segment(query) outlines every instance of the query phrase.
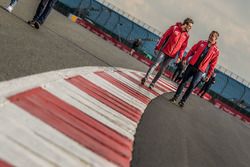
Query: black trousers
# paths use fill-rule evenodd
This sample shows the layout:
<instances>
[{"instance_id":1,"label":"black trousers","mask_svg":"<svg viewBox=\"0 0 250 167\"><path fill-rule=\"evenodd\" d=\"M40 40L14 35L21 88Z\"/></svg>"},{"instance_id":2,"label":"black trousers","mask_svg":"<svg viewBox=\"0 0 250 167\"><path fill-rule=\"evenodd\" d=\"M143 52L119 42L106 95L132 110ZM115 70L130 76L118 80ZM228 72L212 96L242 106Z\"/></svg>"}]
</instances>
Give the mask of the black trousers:
<instances>
[{"instance_id":1,"label":"black trousers","mask_svg":"<svg viewBox=\"0 0 250 167\"><path fill-rule=\"evenodd\" d=\"M176 81L177 77L178 79L180 75L182 71L182 69L181 68L177 68L174 72L173 77L172 75L172 80Z\"/></svg>"},{"instance_id":2,"label":"black trousers","mask_svg":"<svg viewBox=\"0 0 250 167\"><path fill-rule=\"evenodd\" d=\"M205 83L201 89L198 94L199 95L202 97L204 96L207 91L208 91L211 86L211 84L207 84Z\"/></svg>"},{"instance_id":3,"label":"black trousers","mask_svg":"<svg viewBox=\"0 0 250 167\"><path fill-rule=\"evenodd\" d=\"M197 84L200 79L202 75L202 72L200 71L196 68L190 65L189 65L183 75L183 78L180 84L177 89L177 90L174 96L177 98L179 97L184 87L189 79L190 78L192 77L192 79L189 86L185 92L181 100L181 101L185 102L193 90L195 85Z\"/></svg>"},{"instance_id":4,"label":"black trousers","mask_svg":"<svg viewBox=\"0 0 250 167\"><path fill-rule=\"evenodd\" d=\"M37 8L35 16L33 17L33 21L36 21L40 23L41 24L43 24L46 19L50 13L53 7L57 1L58 0L41 0L41 2L40 2L38 7Z\"/></svg>"}]
</instances>

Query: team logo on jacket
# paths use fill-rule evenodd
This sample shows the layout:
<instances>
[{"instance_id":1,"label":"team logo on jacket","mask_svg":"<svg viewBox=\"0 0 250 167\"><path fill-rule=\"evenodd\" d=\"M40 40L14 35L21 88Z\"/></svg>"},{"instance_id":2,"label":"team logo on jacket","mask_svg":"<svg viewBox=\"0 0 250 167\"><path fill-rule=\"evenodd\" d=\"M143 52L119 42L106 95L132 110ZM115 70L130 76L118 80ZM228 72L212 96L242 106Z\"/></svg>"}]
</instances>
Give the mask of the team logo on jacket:
<instances>
[{"instance_id":1,"label":"team logo on jacket","mask_svg":"<svg viewBox=\"0 0 250 167\"><path fill-rule=\"evenodd\" d=\"M204 44L199 45L202 47L204 47Z\"/></svg>"}]
</instances>

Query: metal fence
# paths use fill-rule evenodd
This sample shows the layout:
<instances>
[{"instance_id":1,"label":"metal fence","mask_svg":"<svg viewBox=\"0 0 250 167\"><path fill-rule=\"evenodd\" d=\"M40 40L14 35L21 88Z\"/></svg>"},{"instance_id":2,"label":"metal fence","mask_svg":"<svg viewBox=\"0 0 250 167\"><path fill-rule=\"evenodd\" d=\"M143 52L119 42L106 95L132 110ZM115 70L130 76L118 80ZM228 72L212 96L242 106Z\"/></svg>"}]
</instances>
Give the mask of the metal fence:
<instances>
[{"instance_id":1,"label":"metal fence","mask_svg":"<svg viewBox=\"0 0 250 167\"><path fill-rule=\"evenodd\" d=\"M143 53L155 57L153 52L158 39L162 34L161 32L130 15L109 3L104 0L59 0L55 7L59 11L64 14L67 15L71 13L80 17L88 20L92 22L99 27L104 31L110 34L115 38L124 43L128 45L132 44L133 41L138 38L143 39L143 42L139 49ZM226 69L219 65L216 70L217 75L216 78L216 83L212 86L210 90L228 102L232 103L250 114L250 83L243 79Z\"/></svg>"}]
</instances>

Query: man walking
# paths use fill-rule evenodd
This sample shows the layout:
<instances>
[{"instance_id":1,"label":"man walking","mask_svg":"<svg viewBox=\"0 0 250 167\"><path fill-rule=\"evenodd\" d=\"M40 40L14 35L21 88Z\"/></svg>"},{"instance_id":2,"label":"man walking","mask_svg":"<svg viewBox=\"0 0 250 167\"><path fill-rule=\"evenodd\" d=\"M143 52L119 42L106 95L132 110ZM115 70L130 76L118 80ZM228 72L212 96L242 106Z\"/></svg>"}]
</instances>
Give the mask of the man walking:
<instances>
[{"instance_id":1,"label":"man walking","mask_svg":"<svg viewBox=\"0 0 250 167\"><path fill-rule=\"evenodd\" d=\"M135 41L133 41L130 53L130 55L133 55L136 50L137 52L137 50L140 46L142 44L142 40L140 38L136 39Z\"/></svg>"},{"instance_id":2,"label":"man walking","mask_svg":"<svg viewBox=\"0 0 250 167\"><path fill-rule=\"evenodd\" d=\"M178 51L179 53L179 57L177 61L177 63L181 60L186 47L187 47L189 36L188 32L191 30L193 24L193 20L189 18L187 18L182 22L184 23L175 23L177 24L171 26L163 35L156 46L155 51L157 52L158 56L156 61L148 70L144 78L142 78L141 83L143 85L151 74L152 74L155 69L160 64L160 68L157 74L154 78L148 88L152 88L165 70L171 60L175 58L175 57Z\"/></svg>"},{"instance_id":3,"label":"man walking","mask_svg":"<svg viewBox=\"0 0 250 167\"><path fill-rule=\"evenodd\" d=\"M177 79L181 77L180 76L184 70L185 68L184 63L183 65L183 60L182 60L178 63L176 63L176 67L177 67L173 74L171 79L173 80L171 81L177 82Z\"/></svg>"},{"instance_id":4,"label":"man walking","mask_svg":"<svg viewBox=\"0 0 250 167\"><path fill-rule=\"evenodd\" d=\"M206 77L206 73L203 73L200 80L194 87L194 89L198 87L200 84L204 84Z\"/></svg>"},{"instance_id":5,"label":"man walking","mask_svg":"<svg viewBox=\"0 0 250 167\"><path fill-rule=\"evenodd\" d=\"M200 90L197 95L200 95L201 99L202 98L212 85L213 84L215 83L215 79L216 73L213 73L213 74L208 81L204 83L204 84Z\"/></svg>"},{"instance_id":6,"label":"man walking","mask_svg":"<svg viewBox=\"0 0 250 167\"><path fill-rule=\"evenodd\" d=\"M206 70L209 64L209 67L205 80L207 82L213 73L218 60L219 54L219 50L217 46L216 42L220 34L216 31L212 31L209 36L208 40L204 41L202 40L200 41L191 48L186 57L184 57L184 64L191 57L192 57L189 62L189 64L184 74L182 81L178 87L178 88L173 98L170 99L171 102L175 102L177 100L190 77L192 77L190 84L179 103L178 103L180 107L184 106L185 102L191 93L194 87L197 83L201 77L202 75Z\"/></svg>"},{"instance_id":7,"label":"man walking","mask_svg":"<svg viewBox=\"0 0 250 167\"><path fill-rule=\"evenodd\" d=\"M39 6L37 8L36 13L31 21L28 21L28 24L32 25L30 26L37 28L35 29L39 29L42 24L43 24L47 17L50 13L53 7L57 1L58 0L41 0Z\"/></svg>"},{"instance_id":8,"label":"man walking","mask_svg":"<svg viewBox=\"0 0 250 167\"><path fill-rule=\"evenodd\" d=\"M19 0L11 0L9 5L5 8L7 11L11 13L16 5L18 1Z\"/></svg>"}]
</instances>

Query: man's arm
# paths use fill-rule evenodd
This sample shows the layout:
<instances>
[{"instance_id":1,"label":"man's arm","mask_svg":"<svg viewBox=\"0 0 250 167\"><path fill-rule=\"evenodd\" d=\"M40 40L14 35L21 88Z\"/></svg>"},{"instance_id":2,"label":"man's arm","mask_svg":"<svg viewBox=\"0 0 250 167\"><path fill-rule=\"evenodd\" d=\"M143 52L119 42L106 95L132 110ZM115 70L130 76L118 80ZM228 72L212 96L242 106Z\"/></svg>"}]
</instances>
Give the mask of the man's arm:
<instances>
[{"instance_id":1,"label":"man's arm","mask_svg":"<svg viewBox=\"0 0 250 167\"><path fill-rule=\"evenodd\" d=\"M155 48L155 50L160 50L160 49L166 40L167 38L168 40L168 37L172 34L174 27L174 25L170 27L163 35L157 44Z\"/></svg>"},{"instance_id":2,"label":"man's arm","mask_svg":"<svg viewBox=\"0 0 250 167\"><path fill-rule=\"evenodd\" d=\"M215 84L215 77L213 77L212 84Z\"/></svg>"},{"instance_id":3,"label":"man's arm","mask_svg":"<svg viewBox=\"0 0 250 167\"><path fill-rule=\"evenodd\" d=\"M218 60L219 54L219 50L216 54L216 55L210 62L209 70L208 71L206 79L207 78L208 81L214 71L216 65Z\"/></svg>"},{"instance_id":4,"label":"man's arm","mask_svg":"<svg viewBox=\"0 0 250 167\"><path fill-rule=\"evenodd\" d=\"M179 52L179 56L178 59L181 60L183 56L185 50L188 44L188 42L189 36L188 36L184 43L182 45ZM177 61L178 63L178 60Z\"/></svg>"},{"instance_id":5,"label":"man's arm","mask_svg":"<svg viewBox=\"0 0 250 167\"><path fill-rule=\"evenodd\" d=\"M184 57L184 59L183 63L186 64L188 59L190 58L188 57L192 57L195 52L198 48L200 44L201 41L200 41L194 45L193 46L189 51L186 57Z\"/></svg>"}]
</instances>

